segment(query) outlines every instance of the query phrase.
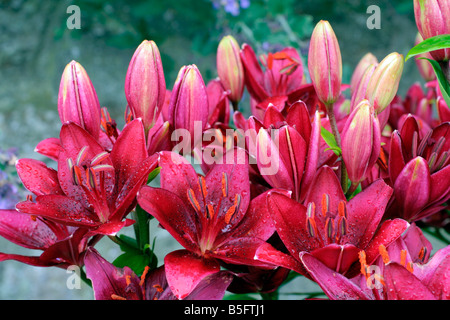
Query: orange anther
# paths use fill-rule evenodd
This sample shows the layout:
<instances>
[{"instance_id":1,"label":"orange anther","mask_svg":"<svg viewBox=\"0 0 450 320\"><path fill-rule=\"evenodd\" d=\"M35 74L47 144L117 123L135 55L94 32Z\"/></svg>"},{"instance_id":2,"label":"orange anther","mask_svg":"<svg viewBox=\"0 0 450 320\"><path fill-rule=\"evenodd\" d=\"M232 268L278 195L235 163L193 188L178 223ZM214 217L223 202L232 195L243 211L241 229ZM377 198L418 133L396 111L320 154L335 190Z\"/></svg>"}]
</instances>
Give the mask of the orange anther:
<instances>
[{"instance_id":1,"label":"orange anther","mask_svg":"<svg viewBox=\"0 0 450 320\"><path fill-rule=\"evenodd\" d=\"M213 206L210 204L208 204L207 207L207 218L209 219L213 217L215 212Z\"/></svg>"},{"instance_id":2,"label":"orange anther","mask_svg":"<svg viewBox=\"0 0 450 320\"><path fill-rule=\"evenodd\" d=\"M401 250L400 255L400 263L401 265L406 267L406 264L407 254L406 250Z\"/></svg>"},{"instance_id":3,"label":"orange anther","mask_svg":"<svg viewBox=\"0 0 450 320\"><path fill-rule=\"evenodd\" d=\"M199 213L201 210L199 203L196 198L194 193L192 189L188 189L187 191L187 195L190 202L193 208Z\"/></svg>"},{"instance_id":4,"label":"orange anther","mask_svg":"<svg viewBox=\"0 0 450 320\"><path fill-rule=\"evenodd\" d=\"M321 201L322 209L322 214L325 218L328 211L329 212L330 203L328 194L323 194L322 197L322 203Z\"/></svg>"},{"instance_id":5,"label":"orange anther","mask_svg":"<svg viewBox=\"0 0 450 320\"><path fill-rule=\"evenodd\" d=\"M366 277L367 277L366 266L367 268L366 257L365 251L361 251L357 254L359 255L359 261L361 265L361 274L362 274Z\"/></svg>"},{"instance_id":6,"label":"orange anther","mask_svg":"<svg viewBox=\"0 0 450 320\"><path fill-rule=\"evenodd\" d=\"M207 191L206 184L205 180L203 176L200 176L199 179L199 185L200 191L204 198L206 198L207 194Z\"/></svg>"},{"instance_id":7,"label":"orange anther","mask_svg":"<svg viewBox=\"0 0 450 320\"><path fill-rule=\"evenodd\" d=\"M163 287L159 284L155 284L154 286L153 284L153 288L155 288L158 293L162 293L164 291Z\"/></svg>"},{"instance_id":8,"label":"orange anther","mask_svg":"<svg viewBox=\"0 0 450 320\"><path fill-rule=\"evenodd\" d=\"M419 258L423 263L424 261L426 256L427 250L427 248L426 247L422 247L419 253Z\"/></svg>"},{"instance_id":9,"label":"orange anther","mask_svg":"<svg viewBox=\"0 0 450 320\"><path fill-rule=\"evenodd\" d=\"M111 299L114 300L127 300L127 299L121 296L115 294L111 294Z\"/></svg>"},{"instance_id":10,"label":"orange anther","mask_svg":"<svg viewBox=\"0 0 450 320\"><path fill-rule=\"evenodd\" d=\"M144 270L140 278L140 282L139 284L142 288L143 284L144 286L145 278L147 274L150 269L149 266L145 266Z\"/></svg>"},{"instance_id":11,"label":"orange anther","mask_svg":"<svg viewBox=\"0 0 450 320\"><path fill-rule=\"evenodd\" d=\"M228 177L226 173L224 172L223 171L222 178L222 191L223 197L228 197Z\"/></svg>"},{"instance_id":12,"label":"orange anther","mask_svg":"<svg viewBox=\"0 0 450 320\"><path fill-rule=\"evenodd\" d=\"M390 260L389 255L385 246L384 245L380 245L379 248L379 252L382 258L384 263L386 264L390 262Z\"/></svg>"}]
</instances>

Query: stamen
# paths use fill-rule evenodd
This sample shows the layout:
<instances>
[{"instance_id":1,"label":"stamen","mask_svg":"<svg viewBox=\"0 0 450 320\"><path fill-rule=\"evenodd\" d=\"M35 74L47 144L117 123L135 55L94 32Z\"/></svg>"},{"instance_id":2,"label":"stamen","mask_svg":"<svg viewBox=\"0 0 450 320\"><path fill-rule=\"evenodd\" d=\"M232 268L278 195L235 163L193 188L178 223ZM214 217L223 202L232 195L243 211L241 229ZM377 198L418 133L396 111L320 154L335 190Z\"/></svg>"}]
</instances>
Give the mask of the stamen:
<instances>
[{"instance_id":1,"label":"stamen","mask_svg":"<svg viewBox=\"0 0 450 320\"><path fill-rule=\"evenodd\" d=\"M203 176L200 176L199 179L199 185L201 194L206 198L207 194L207 191L206 184L205 180Z\"/></svg>"},{"instance_id":2,"label":"stamen","mask_svg":"<svg viewBox=\"0 0 450 320\"><path fill-rule=\"evenodd\" d=\"M31 220L33 221L37 221L37 216L35 215L30 215Z\"/></svg>"},{"instance_id":3,"label":"stamen","mask_svg":"<svg viewBox=\"0 0 450 320\"><path fill-rule=\"evenodd\" d=\"M410 262L405 266L408 271L412 273L414 272L413 264L414 263Z\"/></svg>"},{"instance_id":4,"label":"stamen","mask_svg":"<svg viewBox=\"0 0 450 320\"><path fill-rule=\"evenodd\" d=\"M97 165L92 167L92 169L95 171L93 172L98 172L111 170L114 171L114 167L113 166L104 164L105 165Z\"/></svg>"},{"instance_id":5,"label":"stamen","mask_svg":"<svg viewBox=\"0 0 450 320\"><path fill-rule=\"evenodd\" d=\"M86 176L88 177L87 182L88 180L88 184L91 190L93 190L97 188L97 182L94 169L92 167L87 169L86 170Z\"/></svg>"},{"instance_id":6,"label":"stamen","mask_svg":"<svg viewBox=\"0 0 450 320\"><path fill-rule=\"evenodd\" d=\"M155 288L158 293L162 293L164 291L162 286L160 284L156 284L151 287Z\"/></svg>"},{"instance_id":7,"label":"stamen","mask_svg":"<svg viewBox=\"0 0 450 320\"><path fill-rule=\"evenodd\" d=\"M84 160L86 158L88 146L84 146L79 152L76 160L76 165L79 166Z\"/></svg>"},{"instance_id":8,"label":"stamen","mask_svg":"<svg viewBox=\"0 0 450 320\"><path fill-rule=\"evenodd\" d=\"M215 212L213 206L210 204L209 203L206 207L207 214L207 218L210 219L213 217Z\"/></svg>"},{"instance_id":9,"label":"stamen","mask_svg":"<svg viewBox=\"0 0 450 320\"><path fill-rule=\"evenodd\" d=\"M326 219L325 225L325 229L328 237L330 239L332 239L334 234L334 229L333 220L329 215Z\"/></svg>"},{"instance_id":10,"label":"stamen","mask_svg":"<svg viewBox=\"0 0 450 320\"><path fill-rule=\"evenodd\" d=\"M406 267L406 264L407 254L406 250L401 250L400 255L400 263L401 265Z\"/></svg>"},{"instance_id":11,"label":"stamen","mask_svg":"<svg viewBox=\"0 0 450 320\"><path fill-rule=\"evenodd\" d=\"M441 169L444 165L448 158L448 152L446 151L444 152L443 152L439 158L439 159L436 163L436 165L431 169L432 173L433 173Z\"/></svg>"},{"instance_id":12,"label":"stamen","mask_svg":"<svg viewBox=\"0 0 450 320\"><path fill-rule=\"evenodd\" d=\"M31 201L33 201L33 196L29 194L29 195L26 196L26 200L29 201L33 202Z\"/></svg>"},{"instance_id":13,"label":"stamen","mask_svg":"<svg viewBox=\"0 0 450 320\"><path fill-rule=\"evenodd\" d=\"M380 245L379 248L379 252L382 258L384 263L387 264L391 261L390 260L386 247L384 245Z\"/></svg>"},{"instance_id":14,"label":"stamen","mask_svg":"<svg viewBox=\"0 0 450 320\"><path fill-rule=\"evenodd\" d=\"M94 166L106 159L108 156L109 158L109 153L105 151L104 151L95 156L91 161L91 166Z\"/></svg>"},{"instance_id":15,"label":"stamen","mask_svg":"<svg viewBox=\"0 0 450 320\"><path fill-rule=\"evenodd\" d=\"M111 294L111 299L114 300L127 300L127 299L121 296L115 294Z\"/></svg>"},{"instance_id":16,"label":"stamen","mask_svg":"<svg viewBox=\"0 0 450 320\"><path fill-rule=\"evenodd\" d=\"M309 235L313 238L314 238L317 232L317 228L314 217L315 217L315 205L313 202L309 202L307 208L307 228Z\"/></svg>"},{"instance_id":17,"label":"stamen","mask_svg":"<svg viewBox=\"0 0 450 320\"><path fill-rule=\"evenodd\" d=\"M441 150L443 145L444 145L446 139L444 138L446 137L440 137L440 138L436 144L435 145L432 151L438 154L439 154Z\"/></svg>"},{"instance_id":18,"label":"stamen","mask_svg":"<svg viewBox=\"0 0 450 320\"><path fill-rule=\"evenodd\" d=\"M418 256L422 263L425 261L426 256L427 252L427 248L426 247L422 247L420 251Z\"/></svg>"},{"instance_id":19,"label":"stamen","mask_svg":"<svg viewBox=\"0 0 450 320\"><path fill-rule=\"evenodd\" d=\"M433 168L436 160L437 154L434 152L433 152L430 157L428 161L428 166L429 164L430 171L432 171L431 169Z\"/></svg>"},{"instance_id":20,"label":"stamen","mask_svg":"<svg viewBox=\"0 0 450 320\"><path fill-rule=\"evenodd\" d=\"M187 192L188 198L192 206L197 212L197 213L201 212L201 209L199 204L196 198L192 189L188 189Z\"/></svg>"},{"instance_id":21,"label":"stamen","mask_svg":"<svg viewBox=\"0 0 450 320\"><path fill-rule=\"evenodd\" d=\"M229 224L235 213L238 212L241 200L241 196L238 194L236 194L233 206L228 209L226 213L224 218L226 223Z\"/></svg>"},{"instance_id":22,"label":"stamen","mask_svg":"<svg viewBox=\"0 0 450 320\"><path fill-rule=\"evenodd\" d=\"M345 217L341 217L339 220L339 228L340 234L341 236L345 236L347 234L348 230L348 226L347 219Z\"/></svg>"},{"instance_id":23,"label":"stamen","mask_svg":"<svg viewBox=\"0 0 450 320\"><path fill-rule=\"evenodd\" d=\"M80 186L82 181L81 170L78 166L72 166L71 171L72 179L74 184L78 186Z\"/></svg>"},{"instance_id":24,"label":"stamen","mask_svg":"<svg viewBox=\"0 0 450 320\"><path fill-rule=\"evenodd\" d=\"M414 131L412 138L412 144L411 149L412 147L411 153L412 151L412 156L414 159L417 155L418 136L418 132L416 131Z\"/></svg>"},{"instance_id":25,"label":"stamen","mask_svg":"<svg viewBox=\"0 0 450 320\"><path fill-rule=\"evenodd\" d=\"M338 208L338 213L340 217L348 218L347 217L347 212L346 205L345 201L341 200L339 203Z\"/></svg>"},{"instance_id":26,"label":"stamen","mask_svg":"<svg viewBox=\"0 0 450 320\"><path fill-rule=\"evenodd\" d=\"M226 173L224 172L223 171L222 178L222 193L224 198L228 197L228 177Z\"/></svg>"},{"instance_id":27,"label":"stamen","mask_svg":"<svg viewBox=\"0 0 450 320\"><path fill-rule=\"evenodd\" d=\"M126 284L128 287L131 283L131 276L129 275L125 275Z\"/></svg>"},{"instance_id":28,"label":"stamen","mask_svg":"<svg viewBox=\"0 0 450 320\"><path fill-rule=\"evenodd\" d=\"M431 136L432 132L432 130L430 130L421 141L418 148L417 153L418 156L422 155L424 151L426 146L428 145L428 141Z\"/></svg>"},{"instance_id":29,"label":"stamen","mask_svg":"<svg viewBox=\"0 0 450 320\"><path fill-rule=\"evenodd\" d=\"M363 250L358 253L359 257L359 261L361 265L361 274L363 274L366 278L367 276L367 266L365 250L364 252Z\"/></svg>"},{"instance_id":30,"label":"stamen","mask_svg":"<svg viewBox=\"0 0 450 320\"><path fill-rule=\"evenodd\" d=\"M325 218L327 214L327 212L329 212L330 201L329 196L328 194L323 194L322 197L322 214Z\"/></svg>"},{"instance_id":31,"label":"stamen","mask_svg":"<svg viewBox=\"0 0 450 320\"><path fill-rule=\"evenodd\" d=\"M149 266L145 266L144 270L140 278L140 282L139 284L142 288L143 284L144 286L145 278L150 269Z\"/></svg>"}]
</instances>

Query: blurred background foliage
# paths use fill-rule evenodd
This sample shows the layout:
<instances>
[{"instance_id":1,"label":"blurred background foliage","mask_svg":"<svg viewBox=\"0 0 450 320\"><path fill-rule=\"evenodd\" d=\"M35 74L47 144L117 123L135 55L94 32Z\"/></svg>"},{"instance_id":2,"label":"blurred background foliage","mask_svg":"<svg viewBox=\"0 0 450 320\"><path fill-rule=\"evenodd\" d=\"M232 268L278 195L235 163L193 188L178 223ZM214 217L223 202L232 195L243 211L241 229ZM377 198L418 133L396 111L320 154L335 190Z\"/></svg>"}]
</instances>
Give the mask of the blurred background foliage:
<instances>
[{"instance_id":1,"label":"blurred background foliage","mask_svg":"<svg viewBox=\"0 0 450 320\"><path fill-rule=\"evenodd\" d=\"M414 19L412 0L341 0L132 0L45 0L0 0L0 154L9 159L27 157L46 161L32 150L40 140L59 134L60 122L57 110L57 98L61 74L66 64L73 60L80 62L86 69L96 89L101 105L106 106L121 127L126 104L123 88L128 64L137 46L145 39L155 40L161 52L167 86L170 90L182 65L197 64L206 82L216 77L216 48L223 35L232 34L240 44L249 42L258 54L291 46L298 49L306 66L309 38L314 26L320 19L329 20L339 40L344 64L344 81L348 83L353 69L365 53L372 52L380 60L393 51L406 54L413 45L417 30ZM64 270L31 267L12 261L0 263L0 299L55 299L92 298L92 290L67 290L65 283L68 276ZM409 61L405 67L400 89L402 95L413 82L422 81L413 61ZM381 29L369 30L365 24L370 15L366 10L372 4L381 8ZM68 29L66 23L72 12L66 12L69 5L78 5L81 13L81 29ZM0 238L0 251L24 253L23 249ZM107 259L117 257L117 247L102 251ZM15 189L6 189L2 191L15 194Z\"/></svg>"}]
</instances>

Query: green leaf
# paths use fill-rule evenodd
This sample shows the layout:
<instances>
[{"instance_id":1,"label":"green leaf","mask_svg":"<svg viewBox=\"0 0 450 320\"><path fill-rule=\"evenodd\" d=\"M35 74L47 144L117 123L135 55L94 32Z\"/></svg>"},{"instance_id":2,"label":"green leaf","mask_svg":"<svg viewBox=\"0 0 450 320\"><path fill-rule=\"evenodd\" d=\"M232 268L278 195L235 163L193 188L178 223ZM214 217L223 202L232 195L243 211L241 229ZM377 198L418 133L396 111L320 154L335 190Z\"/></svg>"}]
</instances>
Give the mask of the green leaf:
<instances>
[{"instance_id":1,"label":"green leaf","mask_svg":"<svg viewBox=\"0 0 450 320\"><path fill-rule=\"evenodd\" d=\"M145 267L149 265L151 259L149 255L143 254L137 254L133 252L125 252L118 257L113 261L113 265L119 268L122 268L126 266L130 268L138 275L142 274L143 270L144 272Z\"/></svg>"},{"instance_id":2,"label":"green leaf","mask_svg":"<svg viewBox=\"0 0 450 320\"><path fill-rule=\"evenodd\" d=\"M338 156L342 154L342 151L340 147L338 146L336 141L334 135L322 126L321 129L321 135L322 137L330 148L326 150L331 150Z\"/></svg>"},{"instance_id":3,"label":"green leaf","mask_svg":"<svg viewBox=\"0 0 450 320\"><path fill-rule=\"evenodd\" d=\"M159 167L155 168L152 172L151 171L148 177L147 184L151 183L159 174L161 170L161 167Z\"/></svg>"},{"instance_id":4,"label":"green leaf","mask_svg":"<svg viewBox=\"0 0 450 320\"><path fill-rule=\"evenodd\" d=\"M408 53L405 59L405 61L412 57L432 51L448 48L450 48L450 34L446 34L444 35L440 35L426 39L411 49Z\"/></svg>"},{"instance_id":5,"label":"green leaf","mask_svg":"<svg viewBox=\"0 0 450 320\"><path fill-rule=\"evenodd\" d=\"M448 107L449 106L450 108L450 85L447 80L438 62L434 60L426 58L418 58L428 60L431 64L433 68L437 78L439 85L441 93Z\"/></svg>"}]
</instances>

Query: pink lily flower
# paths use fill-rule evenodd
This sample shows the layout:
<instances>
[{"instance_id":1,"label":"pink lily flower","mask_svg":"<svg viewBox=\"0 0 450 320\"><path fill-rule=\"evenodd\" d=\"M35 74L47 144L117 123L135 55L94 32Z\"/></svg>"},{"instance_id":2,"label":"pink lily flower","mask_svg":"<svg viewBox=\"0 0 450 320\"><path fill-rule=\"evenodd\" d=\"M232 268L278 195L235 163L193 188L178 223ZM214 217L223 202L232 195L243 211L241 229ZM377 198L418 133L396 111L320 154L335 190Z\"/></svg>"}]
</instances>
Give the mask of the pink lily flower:
<instances>
[{"instance_id":1,"label":"pink lily flower","mask_svg":"<svg viewBox=\"0 0 450 320\"><path fill-rule=\"evenodd\" d=\"M177 300L177 298L170 289L166 277L164 265L152 270L146 268L139 278L129 267L117 268L102 257L94 248L90 247L87 251L85 258L86 273L88 278L92 281L95 299L98 300ZM222 271L211 275L207 276L199 282L199 283L184 300L221 300L223 297L228 286L234 277L228 271Z\"/></svg>"},{"instance_id":2,"label":"pink lily flower","mask_svg":"<svg viewBox=\"0 0 450 320\"><path fill-rule=\"evenodd\" d=\"M0 261L11 260L15 260L30 265L42 267L57 266L63 268L73 265L83 266L83 253L88 244L93 245L99 238L95 237L90 240L85 236L89 229L71 227L38 217L18 212L15 210L0 210L0 235L9 241L25 248L35 250L42 250L42 254L35 256L29 256L18 254L14 254L0 253Z\"/></svg>"},{"instance_id":3,"label":"pink lily flower","mask_svg":"<svg viewBox=\"0 0 450 320\"><path fill-rule=\"evenodd\" d=\"M60 134L61 149L58 159L58 171L47 167L44 163L31 159L22 159L18 161L17 166L18 173L25 187L37 197L18 203L16 207L19 211L44 218L67 225L88 228L94 234L102 234L109 235L117 233L122 227L130 225L133 221L125 218L135 205L135 197L139 189L147 180L148 174L157 166L157 154L148 158L145 142L144 128L141 120L137 119L129 123L123 130L115 143L111 154L104 150L94 138L79 126L73 123L63 124Z\"/></svg>"},{"instance_id":4,"label":"pink lily flower","mask_svg":"<svg viewBox=\"0 0 450 320\"><path fill-rule=\"evenodd\" d=\"M250 185L248 177L248 161L242 153L232 151L231 155L232 163L217 164L204 176L198 175L190 163L184 157L172 152L160 152L161 188L142 187L138 195L138 202L143 209L156 218L159 222L185 249L177 250L166 255L164 260L168 284L178 299L185 298L204 277L219 272L221 261L231 264L240 264L252 266L268 266L253 259L256 249L268 239L274 231L266 204L267 192L251 200L250 195Z\"/></svg>"},{"instance_id":5,"label":"pink lily flower","mask_svg":"<svg viewBox=\"0 0 450 320\"><path fill-rule=\"evenodd\" d=\"M275 190L271 191L268 196L268 206L274 222L277 232L290 254L283 253L266 244L258 249L255 259L279 266L285 267L307 276L309 275L299 258L304 251L315 257L330 269L347 276L352 274L358 261L358 253L362 250L367 251L368 261L373 261L378 255L378 246L382 244L386 245L398 238L407 227L408 223L400 219L386 221L381 223L385 208L392 193L392 189L381 179L376 181L349 201L345 197L336 174L328 167L321 167L317 173L304 202L306 206Z\"/></svg>"}]
</instances>

